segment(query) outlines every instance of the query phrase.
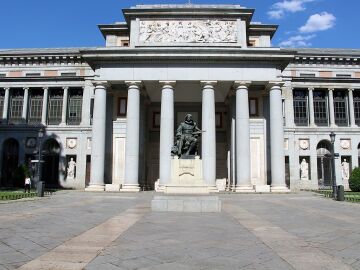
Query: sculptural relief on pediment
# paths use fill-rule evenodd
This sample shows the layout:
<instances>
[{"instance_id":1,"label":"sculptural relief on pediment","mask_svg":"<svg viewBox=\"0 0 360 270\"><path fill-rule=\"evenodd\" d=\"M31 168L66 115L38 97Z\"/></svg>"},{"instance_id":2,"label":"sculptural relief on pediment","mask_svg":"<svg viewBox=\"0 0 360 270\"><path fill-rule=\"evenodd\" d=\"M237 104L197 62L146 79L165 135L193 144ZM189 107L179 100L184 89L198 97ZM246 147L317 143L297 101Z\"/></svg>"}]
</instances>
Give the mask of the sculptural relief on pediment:
<instances>
[{"instance_id":1,"label":"sculptural relief on pediment","mask_svg":"<svg viewBox=\"0 0 360 270\"><path fill-rule=\"evenodd\" d=\"M184 20L180 21L176 20L166 20L152 21L148 20L140 22L140 32L139 41L142 43L168 43L235 43L237 42L237 21L205 20Z\"/></svg>"}]
</instances>

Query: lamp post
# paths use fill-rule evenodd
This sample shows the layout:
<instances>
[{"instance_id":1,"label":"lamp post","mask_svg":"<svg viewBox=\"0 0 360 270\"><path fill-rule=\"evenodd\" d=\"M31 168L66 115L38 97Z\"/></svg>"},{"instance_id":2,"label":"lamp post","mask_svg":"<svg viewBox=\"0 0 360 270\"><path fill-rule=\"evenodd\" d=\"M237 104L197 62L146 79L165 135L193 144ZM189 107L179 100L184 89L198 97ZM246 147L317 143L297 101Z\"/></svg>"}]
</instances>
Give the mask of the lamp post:
<instances>
[{"instance_id":1,"label":"lamp post","mask_svg":"<svg viewBox=\"0 0 360 270\"><path fill-rule=\"evenodd\" d=\"M44 135L44 130L45 129L41 128L40 129L38 132L38 158L37 175L37 181L40 182L41 180L41 170L42 152L42 139Z\"/></svg>"},{"instance_id":2,"label":"lamp post","mask_svg":"<svg viewBox=\"0 0 360 270\"><path fill-rule=\"evenodd\" d=\"M336 136L334 132L331 132L329 136L330 136L331 148L331 161L332 175L331 179L332 178L333 196L333 197L336 201L337 191L336 181L335 166L335 153L334 148L335 138Z\"/></svg>"}]
</instances>

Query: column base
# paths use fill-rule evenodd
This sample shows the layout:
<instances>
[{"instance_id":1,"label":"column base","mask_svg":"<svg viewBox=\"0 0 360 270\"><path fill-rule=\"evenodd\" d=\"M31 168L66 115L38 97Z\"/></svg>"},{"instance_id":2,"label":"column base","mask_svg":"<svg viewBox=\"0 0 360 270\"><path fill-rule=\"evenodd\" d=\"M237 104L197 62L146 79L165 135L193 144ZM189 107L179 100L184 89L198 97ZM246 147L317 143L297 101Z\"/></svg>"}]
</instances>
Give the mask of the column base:
<instances>
[{"instance_id":1,"label":"column base","mask_svg":"<svg viewBox=\"0 0 360 270\"><path fill-rule=\"evenodd\" d=\"M97 184L90 184L89 186L85 188L85 191L94 192L105 191L105 185Z\"/></svg>"},{"instance_id":2,"label":"column base","mask_svg":"<svg viewBox=\"0 0 360 270\"><path fill-rule=\"evenodd\" d=\"M126 184L121 186L123 187L120 189L120 192L139 192L140 190L140 188L138 184L133 184L135 185L130 184Z\"/></svg>"},{"instance_id":3,"label":"column base","mask_svg":"<svg viewBox=\"0 0 360 270\"><path fill-rule=\"evenodd\" d=\"M275 187L271 187L271 192L278 193L290 193L290 189L285 186L273 186Z\"/></svg>"},{"instance_id":4,"label":"column base","mask_svg":"<svg viewBox=\"0 0 360 270\"><path fill-rule=\"evenodd\" d=\"M236 193L254 193L255 191L253 187L254 186L237 186L235 190Z\"/></svg>"},{"instance_id":5,"label":"column base","mask_svg":"<svg viewBox=\"0 0 360 270\"><path fill-rule=\"evenodd\" d=\"M209 193L219 193L219 188L218 190L217 186L208 186L208 189Z\"/></svg>"},{"instance_id":6,"label":"column base","mask_svg":"<svg viewBox=\"0 0 360 270\"><path fill-rule=\"evenodd\" d=\"M120 184L106 184L105 187L105 191L110 192L119 192L120 190Z\"/></svg>"}]
</instances>

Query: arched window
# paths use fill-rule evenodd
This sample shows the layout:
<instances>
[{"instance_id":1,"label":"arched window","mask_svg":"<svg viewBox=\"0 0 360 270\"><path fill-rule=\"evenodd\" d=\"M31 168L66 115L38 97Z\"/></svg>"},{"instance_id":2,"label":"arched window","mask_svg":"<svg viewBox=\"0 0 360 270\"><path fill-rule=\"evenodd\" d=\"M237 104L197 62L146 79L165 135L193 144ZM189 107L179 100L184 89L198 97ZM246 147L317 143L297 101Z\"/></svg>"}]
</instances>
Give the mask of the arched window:
<instances>
[{"instance_id":1,"label":"arched window","mask_svg":"<svg viewBox=\"0 0 360 270\"><path fill-rule=\"evenodd\" d=\"M332 172L331 161L331 143L327 140L323 140L318 143L317 148L317 160L318 176L318 180L319 188L331 187Z\"/></svg>"},{"instance_id":2,"label":"arched window","mask_svg":"<svg viewBox=\"0 0 360 270\"><path fill-rule=\"evenodd\" d=\"M55 188L59 186L59 162L60 154L61 150L60 145L55 139L48 139L48 140L44 142L42 149L43 156L42 158L44 162L42 166L42 180L45 181L46 186L51 188Z\"/></svg>"}]
</instances>

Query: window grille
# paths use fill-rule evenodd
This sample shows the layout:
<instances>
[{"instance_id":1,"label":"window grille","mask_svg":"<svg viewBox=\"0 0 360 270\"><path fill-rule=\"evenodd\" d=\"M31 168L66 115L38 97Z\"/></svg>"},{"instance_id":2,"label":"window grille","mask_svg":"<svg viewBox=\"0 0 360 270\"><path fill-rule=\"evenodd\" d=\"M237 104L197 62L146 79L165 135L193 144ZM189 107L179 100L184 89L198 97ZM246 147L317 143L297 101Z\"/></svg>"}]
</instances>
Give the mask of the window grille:
<instances>
[{"instance_id":1,"label":"window grille","mask_svg":"<svg viewBox=\"0 0 360 270\"><path fill-rule=\"evenodd\" d=\"M308 124L308 101L307 96L305 91L294 91L294 98L293 102L294 112L294 121L297 126L307 126Z\"/></svg>"},{"instance_id":2,"label":"window grille","mask_svg":"<svg viewBox=\"0 0 360 270\"><path fill-rule=\"evenodd\" d=\"M26 73L26 77L36 77L41 76L41 73Z\"/></svg>"},{"instance_id":3,"label":"window grille","mask_svg":"<svg viewBox=\"0 0 360 270\"><path fill-rule=\"evenodd\" d=\"M72 77L77 75L76 72L63 72L62 71L61 76L69 77Z\"/></svg>"},{"instance_id":4,"label":"window grille","mask_svg":"<svg viewBox=\"0 0 360 270\"><path fill-rule=\"evenodd\" d=\"M336 74L336 77L339 78L351 78L352 77L351 74Z\"/></svg>"},{"instance_id":5,"label":"window grille","mask_svg":"<svg viewBox=\"0 0 360 270\"><path fill-rule=\"evenodd\" d=\"M334 98L334 107L335 123L339 126L346 126L348 125L347 106L347 101L346 96L344 91L340 92L341 91L338 91L334 93L335 97Z\"/></svg>"},{"instance_id":6,"label":"window grille","mask_svg":"<svg viewBox=\"0 0 360 270\"><path fill-rule=\"evenodd\" d=\"M48 105L48 124L51 125L57 125L61 123L62 117L63 94L63 90L54 90L54 88L51 92Z\"/></svg>"},{"instance_id":7,"label":"window grille","mask_svg":"<svg viewBox=\"0 0 360 270\"><path fill-rule=\"evenodd\" d=\"M354 109L355 121L356 125L360 126L360 96L358 97L354 97Z\"/></svg>"},{"instance_id":8,"label":"window grille","mask_svg":"<svg viewBox=\"0 0 360 270\"><path fill-rule=\"evenodd\" d=\"M67 124L72 125L78 125L81 123L82 105L82 100L83 98L81 89L77 90L78 89L71 89L70 95L68 103L68 109Z\"/></svg>"},{"instance_id":9,"label":"window grille","mask_svg":"<svg viewBox=\"0 0 360 270\"><path fill-rule=\"evenodd\" d=\"M6 73L0 73L0 77L6 77Z\"/></svg>"},{"instance_id":10,"label":"window grille","mask_svg":"<svg viewBox=\"0 0 360 270\"><path fill-rule=\"evenodd\" d=\"M300 77L316 77L315 73L300 73Z\"/></svg>"},{"instance_id":11,"label":"window grille","mask_svg":"<svg viewBox=\"0 0 360 270\"><path fill-rule=\"evenodd\" d=\"M42 119L42 113L43 99L43 95L40 94L35 92L30 95L29 104L28 123L33 124L40 124Z\"/></svg>"},{"instance_id":12,"label":"window grille","mask_svg":"<svg viewBox=\"0 0 360 270\"><path fill-rule=\"evenodd\" d=\"M22 116L23 104L24 100L23 91L17 90L19 91L14 90L10 98L10 113L9 122L13 124L17 124L22 123Z\"/></svg>"},{"instance_id":13,"label":"window grille","mask_svg":"<svg viewBox=\"0 0 360 270\"><path fill-rule=\"evenodd\" d=\"M0 93L0 119L2 119L3 112L4 106L4 93L2 90Z\"/></svg>"},{"instance_id":14,"label":"window grille","mask_svg":"<svg viewBox=\"0 0 360 270\"><path fill-rule=\"evenodd\" d=\"M314 91L314 116L315 124L319 126L328 126L328 104L325 93L321 91Z\"/></svg>"}]
</instances>

